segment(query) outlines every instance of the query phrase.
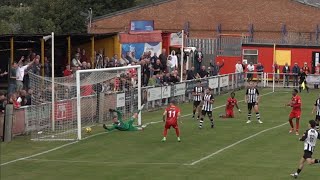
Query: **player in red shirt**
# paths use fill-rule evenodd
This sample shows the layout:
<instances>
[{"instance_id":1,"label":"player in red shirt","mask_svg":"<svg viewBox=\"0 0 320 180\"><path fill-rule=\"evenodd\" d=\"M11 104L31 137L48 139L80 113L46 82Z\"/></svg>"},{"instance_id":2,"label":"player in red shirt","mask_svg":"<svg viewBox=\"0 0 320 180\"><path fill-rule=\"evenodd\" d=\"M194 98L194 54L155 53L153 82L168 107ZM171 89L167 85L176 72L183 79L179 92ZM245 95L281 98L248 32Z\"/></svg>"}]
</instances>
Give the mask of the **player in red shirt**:
<instances>
[{"instance_id":1,"label":"player in red shirt","mask_svg":"<svg viewBox=\"0 0 320 180\"><path fill-rule=\"evenodd\" d=\"M237 101L236 97L235 99L235 94L233 91L231 94L231 97L228 98L225 111L226 111L226 114L224 115L220 115L220 118L234 118L234 112L233 110L235 105L236 107L240 113L241 111L238 106Z\"/></svg>"},{"instance_id":2,"label":"player in red shirt","mask_svg":"<svg viewBox=\"0 0 320 180\"><path fill-rule=\"evenodd\" d=\"M163 114L163 121L165 122L165 126L164 129L162 142L164 142L166 141L167 131L172 127L175 129L178 142L180 142L180 133L178 125L178 120L180 117L180 108L176 106L175 105L175 101L173 100L171 100L169 105L165 110Z\"/></svg>"},{"instance_id":3,"label":"player in red shirt","mask_svg":"<svg viewBox=\"0 0 320 180\"><path fill-rule=\"evenodd\" d=\"M292 107L292 110L289 116L289 121L291 128L289 132L290 133L292 133L294 129L294 126L292 121L295 117L296 119L296 135L299 135L299 122L301 114L301 104L302 104L300 96L296 95L298 94L298 90L296 89L294 89L292 93L292 97L291 102L286 105Z\"/></svg>"}]
</instances>

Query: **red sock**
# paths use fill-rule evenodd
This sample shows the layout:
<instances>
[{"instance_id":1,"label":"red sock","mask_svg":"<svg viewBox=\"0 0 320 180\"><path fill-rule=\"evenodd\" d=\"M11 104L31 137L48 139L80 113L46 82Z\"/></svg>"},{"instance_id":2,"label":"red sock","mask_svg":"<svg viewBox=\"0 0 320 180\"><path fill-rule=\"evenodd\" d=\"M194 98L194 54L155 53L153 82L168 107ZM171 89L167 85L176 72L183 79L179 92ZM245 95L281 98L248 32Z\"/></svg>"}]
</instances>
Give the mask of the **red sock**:
<instances>
[{"instance_id":1,"label":"red sock","mask_svg":"<svg viewBox=\"0 0 320 180\"><path fill-rule=\"evenodd\" d=\"M179 137L180 137L180 133L179 128L177 128L175 129L176 133L176 136Z\"/></svg>"},{"instance_id":2,"label":"red sock","mask_svg":"<svg viewBox=\"0 0 320 180\"><path fill-rule=\"evenodd\" d=\"M292 130L294 128L292 120L289 120L289 122Z\"/></svg>"},{"instance_id":3,"label":"red sock","mask_svg":"<svg viewBox=\"0 0 320 180\"><path fill-rule=\"evenodd\" d=\"M163 136L166 137L167 135L167 133L168 129L166 127L163 132Z\"/></svg>"},{"instance_id":4,"label":"red sock","mask_svg":"<svg viewBox=\"0 0 320 180\"><path fill-rule=\"evenodd\" d=\"M299 119L296 119L296 131L299 131Z\"/></svg>"}]
</instances>

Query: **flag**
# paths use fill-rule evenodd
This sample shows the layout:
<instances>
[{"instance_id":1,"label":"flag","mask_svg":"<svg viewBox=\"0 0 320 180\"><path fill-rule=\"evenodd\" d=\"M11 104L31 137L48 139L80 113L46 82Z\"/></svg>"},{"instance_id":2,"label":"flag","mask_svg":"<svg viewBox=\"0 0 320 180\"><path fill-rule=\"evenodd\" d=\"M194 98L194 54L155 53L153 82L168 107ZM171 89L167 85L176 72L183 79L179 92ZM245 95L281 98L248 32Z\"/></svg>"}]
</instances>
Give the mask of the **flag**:
<instances>
[{"instance_id":1,"label":"flag","mask_svg":"<svg viewBox=\"0 0 320 180\"><path fill-rule=\"evenodd\" d=\"M305 90L306 86L305 87L305 83L304 81L301 85L302 89Z\"/></svg>"}]
</instances>

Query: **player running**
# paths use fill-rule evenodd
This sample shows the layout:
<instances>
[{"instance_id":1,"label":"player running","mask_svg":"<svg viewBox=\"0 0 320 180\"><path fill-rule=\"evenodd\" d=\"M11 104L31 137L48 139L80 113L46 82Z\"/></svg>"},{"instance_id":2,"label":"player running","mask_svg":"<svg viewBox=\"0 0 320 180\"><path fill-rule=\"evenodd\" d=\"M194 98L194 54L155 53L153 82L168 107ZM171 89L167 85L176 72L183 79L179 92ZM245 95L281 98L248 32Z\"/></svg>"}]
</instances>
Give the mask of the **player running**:
<instances>
[{"instance_id":1,"label":"player running","mask_svg":"<svg viewBox=\"0 0 320 180\"><path fill-rule=\"evenodd\" d=\"M206 115L207 114L211 122L211 128L214 128L214 120L212 114L213 108L214 98L211 92L211 90L209 87L207 90L206 88L206 93L203 97L203 101L202 112L201 117L199 123L199 129L202 129L204 118Z\"/></svg>"},{"instance_id":2,"label":"player running","mask_svg":"<svg viewBox=\"0 0 320 180\"><path fill-rule=\"evenodd\" d=\"M290 133L292 133L294 129L293 121L292 121L295 117L296 121L296 135L299 135L299 124L301 113L301 108L302 102L300 96L298 96L298 90L296 89L295 88L292 92L292 97L291 102L286 105L292 107L292 110L289 116L289 121L291 128L289 132Z\"/></svg>"},{"instance_id":3,"label":"player running","mask_svg":"<svg viewBox=\"0 0 320 180\"><path fill-rule=\"evenodd\" d=\"M315 120L317 125L316 126L317 131L319 131L320 114L320 95L319 93L319 97L316 101L313 108L312 113L313 115L316 110L316 115Z\"/></svg>"},{"instance_id":4,"label":"player running","mask_svg":"<svg viewBox=\"0 0 320 180\"><path fill-rule=\"evenodd\" d=\"M181 114L179 113L181 112L179 107L175 106L176 103L175 100L171 100L169 105L165 110L163 114L163 120L165 123L165 125L163 133L163 137L162 142L165 142L166 140L167 134L168 128L169 130L172 126L175 130L178 142L180 142L181 141L180 136L180 131L178 125L178 119L179 119Z\"/></svg>"},{"instance_id":5,"label":"player running","mask_svg":"<svg viewBox=\"0 0 320 180\"><path fill-rule=\"evenodd\" d=\"M259 108L258 105L260 98L258 89L256 88L254 83L251 80L249 83L249 87L246 92L245 99L245 103L247 103L248 107L248 119L246 123L251 123L251 116L252 108L255 111L257 120L259 121L257 122L261 124L263 123L260 118Z\"/></svg>"},{"instance_id":6,"label":"player running","mask_svg":"<svg viewBox=\"0 0 320 180\"><path fill-rule=\"evenodd\" d=\"M223 118L234 118L234 112L233 110L236 105L236 107L240 113L241 111L238 106L237 101L236 97L235 99L235 94L233 91L231 94L231 97L228 98L225 111L227 111L224 113L226 113L225 115L221 115L218 117Z\"/></svg>"},{"instance_id":7,"label":"player running","mask_svg":"<svg viewBox=\"0 0 320 180\"><path fill-rule=\"evenodd\" d=\"M312 159L312 155L314 151L316 144L317 139L320 139L320 135L315 129L316 123L314 120L310 120L309 123L309 128L311 129L306 130L306 131L303 136L298 140L303 141L304 141L304 154L299 163L299 166L296 172L292 174L290 174L292 177L297 178L304 166L304 164L307 160L307 163L311 165L313 164L320 163L320 160L318 159Z\"/></svg>"},{"instance_id":8,"label":"player running","mask_svg":"<svg viewBox=\"0 0 320 180\"><path fill-rule=\"evenodd\" d=\"M111 113L115 112L118 114L112 118L113 122L113 123L112 127L108 128L104 123L102 127L108 131L112 131L116 129L120 131L134 131L143 130L143 127L137 127L133 125L134 120L138 118L138 114L140 111L139 109L138 113L134 113L134 114L128 121L124 122L122 119L123 116L121 111L113 109L109 109L109 110Z\"/></svg>"},{"instance_id":9,"label":"player running","mask_svg":"<svg viewBox=\"0 0 320 180\"><path fill-rule=\"evenodd\" d=\"M197 111L198 116L197 119L198 121L200 117L199 106L201 102L204 91L204 89L201 85L201 81L200 80L197 82L197 86L195 86L192 93L193 97L193 117L191 118L195 118L195 114Z\"/></svg>"}]
</instances>

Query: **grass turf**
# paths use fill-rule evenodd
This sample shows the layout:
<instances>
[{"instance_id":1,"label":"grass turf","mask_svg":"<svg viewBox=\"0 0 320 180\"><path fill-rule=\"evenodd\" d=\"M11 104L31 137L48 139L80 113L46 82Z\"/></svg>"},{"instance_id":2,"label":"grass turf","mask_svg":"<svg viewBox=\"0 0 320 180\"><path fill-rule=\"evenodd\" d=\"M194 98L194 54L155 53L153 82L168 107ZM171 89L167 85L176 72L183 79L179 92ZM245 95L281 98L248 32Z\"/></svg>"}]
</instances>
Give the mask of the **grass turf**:
<instances>
[{"instance_id":1,"label":"grass turf","mask_svg":"<svg viewBox=\"0 0 320 180\"><path fill-rule=\"evenodd\" d=\"M198 121L191 119L192 104L181 104L183 119L180 125L182 142L178 144L173 130L169 131L167 142L161 143L163 123L151 124L142 132L116 132L102 134L45 154L1 166L1 179L39 179L43 180L60 179L109 179L113 180L140 179L153 179L157 180L170 179L180 180L185 179L244 179L248 180L265 179L290 179L289 174L295 171L299 160L302 155L303 145L295 134L288 134L289 126L288 124L269 130L220 152L209 158L192 165L189 164L259 132L286 123L291 108L285 108L284 104L290 101L291 93L282 92L269 94L270 90L262 89L260 94L268 94L261 98L260 107L261 116L264 124L256 123L254 115L252 124L246 124L246 106L243 102L239 103L242 113L236 113L236 119L219 119L218 115L224 112L224 107L214 110L214 114L216 125L215 129L210 129L210 122L205 118L204 129L198 130ZM31 142L28 137L16 137L12 143L1 143L1 163L32 155L64 144L67 142ZM302 92L303 111L301 123L301 134L307 127L307 120L314 118L310 111L318 94L314 91L309 94ZM301 179L311 179L319 176L319 165L307 166L301 174ZM144 123L162 120L161 112L144 112L143 117ZM225 104L228 95L216 96L215 107ZM237 100L242 100L244 96L244 91L240 91L236 93ZM102 133L102 128L94 128L93 133ZM314 157L320 157L320 151L316 150Z\"/></svg>"}]
</instances>

